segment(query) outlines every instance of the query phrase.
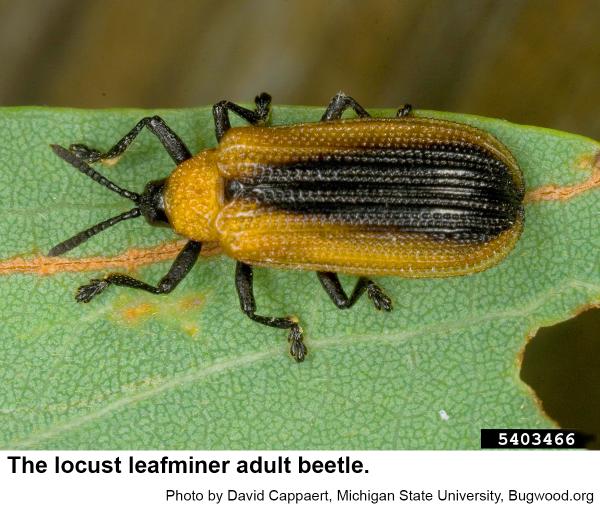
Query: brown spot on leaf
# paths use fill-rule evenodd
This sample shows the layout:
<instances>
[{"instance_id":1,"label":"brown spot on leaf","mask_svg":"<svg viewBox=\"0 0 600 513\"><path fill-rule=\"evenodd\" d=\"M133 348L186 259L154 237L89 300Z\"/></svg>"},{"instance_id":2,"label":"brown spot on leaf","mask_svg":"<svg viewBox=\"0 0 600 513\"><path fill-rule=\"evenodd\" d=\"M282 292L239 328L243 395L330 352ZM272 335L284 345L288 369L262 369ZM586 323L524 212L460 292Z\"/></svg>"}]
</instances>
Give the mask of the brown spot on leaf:
<instances>
[{"instance_id":1,"label":"brown spot on leaf","mask_svg":"<svg viewBox=\"0 0 600 513\"><path fill-rule=\"evenodd\" d=\"M204 298L198 295L191 296L187 296L179 300L178 303L180 310L184 311L188 311L194 309L200 308L204 302Z\"/></svg>"},{"instance_id":2,"label":"brown spot on leaf","mask_svg":"<svg viewBox=\"0 0 600 513\"><path fill-rule=\"evenodd\" d=\"M65 272L79 272L110 269L120 269L130 272L140 267L163 261L173 260L183 247L186 241L172 241L148 248L132 248L118 255L110 257L103 256L74 259L66 257L50 257L46 256L16 257L0 261L0 275L7 274L35 274L45 276ZM212 243L208 243L203 247L202 256L208 256L220 253L219 245Z\"/></svg>"},{"instance_id":3,"label":"brown spot on leaf","mask_svg":"<svg viewBox=\"0 0 600 513\"><path fill-rule=\"evenodd\" d=\"M173 326L192 337L196 336L199 331L198 322L199 315L198 311L205 303L204 297L194 293L180 298L172 297L152 297L143 301L137 300L130 302L125 295L124 301L116 302L113 308L112 318L118 322L132 325L156 319L163 323Z\"/></svg>"},{"instance_id":4,"label":"brown spot on leaf","mask_svg":"<svg viewBox=\"0 0 600 513\"><path fill-rule=\"evenodd\" d=\"M121 313L123 319L128 322L133 323L137 323L143 319L156 314L158 310L156 306L148 303L142 303L137 305L129 307L123 309Z\"/></svg>"},{"instance_id":5,"label":"brown spot on leaf","mask_svg":"<svg viewBox=\"0 0 600 513\"><path fill-rule=\"evenodd\" d=\"M600 154L595 155L586 155L579 159L575 166L581 169L591 169L591 172L587 180L575 184L563 186L552 184L542 186L527 192L524 201L530 203L540 201L565 201L586 191L600 186Z\"/></svg>"},{"instance_id":6,"label":"brown spot on leaf","mask_svg":"<svg viewBox=\"0 0 600 513\"><path fill-rule=\"evenodd\" d=\"M199 330L198 326L191 324L184 324L182 327L184 332L189 336L192 338L196 337L199 331Z\"/></svg>"}]
</instances>

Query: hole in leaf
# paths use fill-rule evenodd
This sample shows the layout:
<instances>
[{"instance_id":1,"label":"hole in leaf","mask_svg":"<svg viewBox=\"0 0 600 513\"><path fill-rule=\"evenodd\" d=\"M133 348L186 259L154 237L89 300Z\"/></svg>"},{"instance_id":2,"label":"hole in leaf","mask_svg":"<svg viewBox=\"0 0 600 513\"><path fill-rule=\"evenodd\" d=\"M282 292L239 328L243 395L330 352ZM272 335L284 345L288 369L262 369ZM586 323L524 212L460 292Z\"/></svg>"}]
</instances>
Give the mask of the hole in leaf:
<instances>
[{"instance_id":1,"label":"hole in leaf","mask_svg":"<svg viewBox=\"0 0 600 513\"><path fill-rule=\"evenodd\" d=\"M571 319L553 326L541 328L525 348L520 376L537 394L547 415L564 428L573 428L595 436L595 440L588 445L589 448L600 449L600 309L590 309Z\"/></svg>"}]
</instances>

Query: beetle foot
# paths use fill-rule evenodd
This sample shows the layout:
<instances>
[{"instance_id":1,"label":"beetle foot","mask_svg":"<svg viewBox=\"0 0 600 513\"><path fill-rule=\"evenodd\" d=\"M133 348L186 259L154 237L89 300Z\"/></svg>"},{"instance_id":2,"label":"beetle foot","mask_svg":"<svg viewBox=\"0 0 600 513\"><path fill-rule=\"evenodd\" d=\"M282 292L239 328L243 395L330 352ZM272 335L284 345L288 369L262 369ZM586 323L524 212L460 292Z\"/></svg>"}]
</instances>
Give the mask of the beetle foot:
<instances>
[{"instance_id":1,"label":"beetle foot","mask_svg":"<svg viewBox=\"0 0 600 513\"><path fill-rule=\"evenodd\" d=\"M256 112L260 118L263 122L267 121L269 114L270 106L272 98L268 93L264 92L255 97Z\"/></svg>"},{"instance_id":2,"label":"beetle foot","mask_svg":"<svg viewBox=\"0 0 600 513\"><path fill-rule=\"evenodd\" d=\"M102 292L109 284L108 280L102 279L92 279L89 284L80 286L75 297L77 302L81 302L86 303L90 302L93 298Z\"/></svg>"},{"instance_id":3,"label":"beetle foot","mask_svg":"<svg viewBox=\"0 0 600 513\"><path fill-rule=\"evenodd\" d=\"M97 150L89 148L89 147L83 144L71 144L69 147L69 151L77 157L82 160L88 163L93 163L99 161L102 157L102 153Z\"/></svg>"},{"instance_id":4,"label":"beetle foot","mask_svg":"<svg viewBox=\"0 0 600 513\"><path fill-rule=\"evenodd\" d=\"M378 285L372 283L368 285L367 292L369 298L373 303L377 310L392 311L392 301L390 297L386 295L383 291Z\"/></svg>"},{"instance_id":5,"label":"beetle foot","mask_svg":"<svg viewBox=\"0 0 600 513\"><path fill-rule=\"evenodd\" d=\"M303 331L301 327L296 323L290 330L288 338L290 345L290 354L294 357L297 362L302 362L307 354L307 349L303 341Z\"/></svg>"},{"instance_id":6,"label":"beetle foot","mask_svg":"<svg viewBox=\"0 0 600 513\"><path fill-rule=\"evenodd\" d=\"M412 111L412 106L409 104L404 104L397 110L396 117L400 118L403 117L410 115Z\"/></svg>"}]
</instances>

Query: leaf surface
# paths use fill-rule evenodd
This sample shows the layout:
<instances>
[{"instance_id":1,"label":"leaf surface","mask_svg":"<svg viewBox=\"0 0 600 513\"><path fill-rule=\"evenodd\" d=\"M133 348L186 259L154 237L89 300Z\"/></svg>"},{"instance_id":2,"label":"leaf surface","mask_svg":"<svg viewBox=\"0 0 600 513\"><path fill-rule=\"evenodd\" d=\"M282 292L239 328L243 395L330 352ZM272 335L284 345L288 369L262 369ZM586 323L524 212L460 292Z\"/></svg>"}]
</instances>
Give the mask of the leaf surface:
<instances>
[{"instance_id":1,"label":"leaf surface","mask_svg":"<svg viewBox=\"0 0 600 513\"><path fill-rule=\"evenodd\" d=\"M240 311L233 280L234 263L223 256L207 254L172 295L155 297L136 290L113 288L86 306L72 300L77 286L108 271L123 270L154 284L166 271L181 244L169 230L154 229L139 219L122 223L61 258L43 257L54 244L97 222L130 208L130 204L84 177L52 154L48 144L82 142L105 150L145 115L160 114L194 151L215 145L210 108L156 111L5 108L0 110L0 281L3 318L0 330L0 448L102 449L349 449L478 448L480 428L552 426L519 376L520 356L526 340L538 327L559 322L600 301L600 231L597 226L600 201L600 144L579 136L473 116L422 111L418 115L435 116L476 125L495 134L513 152L524 172L528 189L524 233L513 252L495 268L475 275L440 280L383 278L378 281L396 301L393 313L376 312L365 298L349 311L339 311L331 304L313 273L257 269L255 283L259 313L278 315L297 314L302 321L310 354L306 362L297 365L287 354L286 333L250 322ZM115 167L95 166L119 185L139 192L148 180L166 176L174 166L155 138L144 132ZM277 124L320 119L323 108L275 107L272 119ZM344 286L351 287L354 278L343 278Z\"/></svg>"}]
</instances>

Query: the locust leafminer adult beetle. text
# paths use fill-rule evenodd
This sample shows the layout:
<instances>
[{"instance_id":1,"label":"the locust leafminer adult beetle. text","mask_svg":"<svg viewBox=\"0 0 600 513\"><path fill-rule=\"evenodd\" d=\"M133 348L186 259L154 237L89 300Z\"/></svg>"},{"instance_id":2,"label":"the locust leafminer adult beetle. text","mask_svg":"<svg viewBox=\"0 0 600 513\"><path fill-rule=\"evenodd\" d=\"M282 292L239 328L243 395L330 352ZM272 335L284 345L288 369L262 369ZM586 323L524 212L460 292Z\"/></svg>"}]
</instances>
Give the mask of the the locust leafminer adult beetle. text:
<instances>
[{"instance_id":1,"label":"the locust leafminer adult beetle. text","mask_svg":"<svg viewBox=\"0 0 600 513\"><path fill-rule=\"evenodd\" d=\"M188 240L166 275L154 286L124 274L110 274L80 287L75 299L86 303L112 285L136 288L155 294L168 294L178 285L197 261L203 242L214 241L237 262L235 281L243 312L253 320L266 325L289 330L290 353L301 362L307 353L300 324L295 316L277 317L257 315L253 289L253 266L313 270L335 305L342 309L351 307L365 291L377 310L391 310L391 299L367 276L442 277L462 275L484 270L502 260L513 248L522 231L524 184L519 166L505 146L487 132L465 124L412 116L410 105L400 109L395 118L373 118L352 98L340 92L333 98L319 122L267 127L271 97L265 92L256 98L254 111L224 100L214 105L213 110L218 146L194 155L159 116L144 118L105 154L77 143L67 149L53 144L54 152L88 177L136 203L134 208L88 229L52 248L50 256L63 254L115 223L143 215L151 225L168 226ZM118 187L87 164L119 157L145 126L157 137L178 167L165 179L149 182L141 195ZM360 276L349 298L338 281L337 272ZM251 124L237 129L230 127L229 112L233 112ZM341 120L343 112L352 107L358 118Z\"/></svg>"}]
</instances>

